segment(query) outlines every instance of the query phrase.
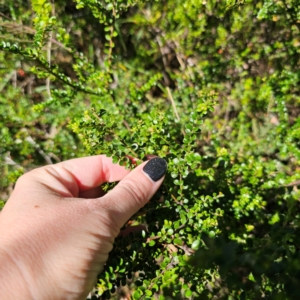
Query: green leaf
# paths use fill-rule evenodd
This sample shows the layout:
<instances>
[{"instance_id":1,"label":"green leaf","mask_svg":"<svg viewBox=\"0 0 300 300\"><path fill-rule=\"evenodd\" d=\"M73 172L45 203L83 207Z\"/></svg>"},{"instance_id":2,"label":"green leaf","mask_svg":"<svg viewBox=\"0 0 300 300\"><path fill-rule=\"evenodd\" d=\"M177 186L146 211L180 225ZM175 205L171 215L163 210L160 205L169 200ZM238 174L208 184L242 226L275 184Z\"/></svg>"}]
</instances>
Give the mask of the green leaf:
<instances>
[{"instance_id":1,"label":"green leaf","mask_svg":"<svg viewBox=\"0 0 300 300\"><path fill-rule=\"evenodd\" d=\"M155 240L149 240L151 241L147 244L151 247L155 245Z\"/></svg>"},{"instance_id":2,"label":"green leaf","mask_svg":"<svg viewBox=\"0 0 300 300\"><path fill-rule=\"evenodd\" d=\"M175 238L173 242L175 242L173 243L181 246L183 245L183 241L181 239L177 238Z\"/></svg>"},{"instance_id":3,"label":"green leaf","mask_svg":"<svg viewBox=\"0 0 300 300\"><path fill-rule=\"evenodd\" d=\"M139 290L135 290L132 295L133 299L137 299L135 300L141 299L139 298L143 295L141 291L138 289Z\"/></svg>"},{"instance_id":4,"label":"green leaf","mask_svg":"<svg viewBox=\"0 0 300 300\"><path fill-rule=\"evenodd\" d=\"M194 293L190 290L186 290L185 293L185 297L191 297L193 294Z\"/></svg>"},{"instance_id":5,"label":"green leaf","mask_svg":"<svg viewBox=\"0 0 300 300\"><path fill-rule=\"evenodd\" d=\"M192 243L191 248L194 250L198 250L200 246L200 240L196 240Z\"/></svg>"}]
</instances>

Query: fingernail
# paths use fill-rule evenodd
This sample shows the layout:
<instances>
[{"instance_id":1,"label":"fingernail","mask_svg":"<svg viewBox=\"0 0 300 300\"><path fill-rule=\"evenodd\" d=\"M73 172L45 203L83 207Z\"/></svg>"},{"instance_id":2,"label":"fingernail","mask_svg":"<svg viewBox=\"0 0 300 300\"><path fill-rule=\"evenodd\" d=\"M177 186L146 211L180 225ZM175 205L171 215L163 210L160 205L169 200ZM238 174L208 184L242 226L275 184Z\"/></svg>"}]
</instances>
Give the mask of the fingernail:
<instances>
[{"instance_id":1,"label":"fingernail","mask_svg":"<svg viewBox=\"0 0 300 300\"><path fill-rule=\"evenodd\" d=\"M164 159L157 157L152 159L144 166L143 171L155 182L162 178L166 172L167 170L167 163Z\"/></svg>"}]
</instances>

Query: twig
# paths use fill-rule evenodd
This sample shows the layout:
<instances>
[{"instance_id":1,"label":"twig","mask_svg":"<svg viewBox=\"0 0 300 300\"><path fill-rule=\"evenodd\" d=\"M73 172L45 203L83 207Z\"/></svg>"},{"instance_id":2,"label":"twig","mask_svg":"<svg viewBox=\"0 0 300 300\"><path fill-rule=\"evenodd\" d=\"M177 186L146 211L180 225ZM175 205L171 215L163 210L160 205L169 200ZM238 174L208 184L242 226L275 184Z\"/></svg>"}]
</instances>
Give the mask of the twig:
<instances>
[{"instance_id":1,"label":"twig","mask_svg":"<svg viewBox=\"0 0 300 300\"><path fill-rule=\"evenodd\" d=\"M287 187L292 187L300 185L300 180L297 180L297 181L290 183L284 186Z\"/></svg>"},{"instance_id":2,"label":"twig","mask_svg":"<svg viewBox=\"0 0 300 300\"><path fill-rule=\"evenodd\" d=\"M113 18L113 22L110 27L109 31L110 37L109 44L108 59L107 57L108 65L108 70L110 70L112 61L112 54L114 46L113 40L114 26L116 15L115 7L114 6L112 12Z\"/></svg>"},{"instance_id":3,"label":"twig","mask_svg":"<svg viewBox=\"0 0 300 300\"><path fill-rule=\"evenodd\" d=\"M2 85L0 87L0 94L2 91L10 80L14 77L16 73L14 69L13 71L6 76L3 81Z\"/></svg>"},{"instance_id":4,"label":"twig","mask_svg":"<svg viewBox=\"0 0 300 300\"><path fill-rule=\"evenodd\" d=\"M17 87L17 72L18 71L14 70L12 78L12 83L15 90Z\"/></svg>"},{"instance_id":5,"label":"twig","mask_svg":"<svg viewBox=\"0 0 300 300\"><path fill-rule=\"evenodd\" d=\"M32 40L24 40L16 38L10 37L9 39L10 41L14 41L20 43L32 43ZM6 38L8 38L4 35L0 35L0 39L3 40Z\"/></svg>"},{"instance_id":6,"label":"twig","mask_svg":"<svg viewBox=\"0 0 300 300\"><path fill-rule=\"evenodd\" d=\"M53 32L51 29L51 32L49 34L49 39L47 45L47 59L49 68L51 68L51 52L52 42ZM49 98L51 98L50 80L50 77L47 77L46 82L46 87L47 93ZM51 1L52 7L52 16L55 16L55 7L53 3L53 1Z\"/></svg>"},{"instance_id":7,"label":"twig","mask_svg":"<svg viewBox=\"0 0 300 300\"><path fill-rule=\"evenodd\" d=\"M124 124L127 130L131 130L131 129L127 121L125 120L123 120L123 124Z\"/></svg>"},{"instance_id":8,"label":"twig","mask_svg":"<svg viewBox=\"0 0 300 300\"><path fill-rule=\"evenodd\" d=\"M21 88L21 89L29 85L32 85L32 81L34 80L33 76L27 76L25 80L23 82L19 83L19 88ZM31 94L31 92L28 92L28 94Z\"/></svg>"},{"instance_id":9,"label":"twig","mask_svg":"<svg viewBox=\"0 0 300 300\"><path fill-rule=\"evenodd\" d=\"M16 31L33 35L36 33L36 30L28 26L25 26L21 24L18 24L6 22L0 22L0 26L8 28L12 28L15 30L9 30L15 34L16 34ZM50 41L54 44L65 50L69 52L70 52L74 51L72 49L67 47L63 44L52 37L50 37ZM27 42L25 39L24 41L20 41L23 42ZM14 37L13 39L15 39Z\"/></svg>"},{"instance_id":10,"label":"twig","mask_svg":"<svg viewBox=\"0 0 300 300\"><path fill-rule=\"evenodd\" d=\"M58 156L51 152L52 153L47 154L50 155L48 156L54 159L55 160L57 161L55 162L61 162L61 161L58 157Z\"/></svg>"},{"instance_id":11,"label":"twig","mask_svg":"<svg viewBox=\"0 0 300 300\"><path fill-rule=\"evenodd\" d=\"M159 46L159 49L161 53L163 62L165 69L167 68L167 62L164 51L163 50L163 45L161 40L159 36L157 36L156 39Z\"/></svg>"},{"instance_id":12,"label":"twig","mask_svg":"<svg viewBox=\"0 0 300 300\"><path fill-rule=\"evenodd\" d=\"M189 63L184 63L184 62L181 57L181 54L176 52L176 46L180 51L180 46L178 42L174 40L172 40L175 46L173 50L174 50L176 57L180 65L183 70L187 69L188 75L189 73L190 78L193 78L193 73L192 73L188 64Z\"/></svg>"},{"instance_id":13,"label":"twig","mask_svg":"<svg viewBox=\"0 0 300 300\"><path fill-rule=\"evenodd\" d=\"M185 244L182 246L176 244L176 248L177 247L183 250L187 256L190 256L196 252L196 251L192 249L186 245Z\"/></svg>"},{"instance_id":14,"label":"twig","mask_svg":"<svg viewBox=\"0 0 300 300\"><path fill-rule=\"evenodd\" d=\"M159 275L155 278L156 280L163 277L165 272L170 268L167 267L171 266L174 267L173 263L174 259L174 257L172 257L170 262L169 263L166 268L162 269L160 275ZM154 278L153 278L150 283L149 287L146 289L151 290L153 286L155 283ZM140 299L144 299L146 297L145 295L140 298Z\"/></svg>"},{"instance_id":15,"label":"twig","mask_svg":"<svg viewBox=\"0 0 300 300\"><path fill-rule=\"evenodd\" d=\"M176 105L175 103L169 87L166 87L166 89L168 93L169 100L171 101L175 115L178 121L180 121L180 118L177 110Z\"/></svg>"},{"instance_id":16,"label":"twig","mask_svg":"<svg viewBox=\"0 0 300 300\"><path fill-rule=\"evenodd\" d=\"M185 71L186 66L184 62L180 56L179 52L178 54L175 48L174 50L175 54L178 61L183 71L184 69ZM176 46L179 50L179 46L178 42L177 42L174 40L172 40L175 46L174 49Z\"/></svg>"},{"instance_id":17,"label":"twig","mask_svg":"<svg viewBox=\"0 0 300 300\"><path fill-rule=\"evenodd\" d=\"M172 105L175 116L178 122L180 122L180 118L177 110L175 102L172 95L171 91L169 87L166 87L167 93L168 93L168 97ZM181 132L183 136L185 136L185 132L183 128L181 128Z\"/></svg>"},{"instance_id":18,"label":"twig","mask_svg":"<svg viewBox=\"0 0 300 300\"><path fill-rule=\"evenodd\" d=\"M33 139L30 135L28 135L25 140L30 143L30 144L34 146L34 147L38 152L45 160L47 163L48 164L53 164L50 157L44 152L41 148Z\"/></svg>"},{"instance_id":19,"label":"twig","mask_svg":"<svg viewBox=\"0 0 300 300\"><path fill-rule=\"evenodd\" d=\"M40 67L44 68L44 69L55 77L62 82L78 91L80 91L84 92L88 94L95 95L99 96L100 94L97 92L93 92L92 90L88 89L88 90L81 86L76 85L71 83L71 80L67 80L59 76L61 75L57 73L52 70L52 68L49 68L44 62L37 58L30 58L30 57L27 59L37 62L40 66ZM27 54L25 53L19 53L25 55ZM69 79L71 78L67 77L65 77Z\"/></svg>"},{"instance_id":20,"label":"twig","mask_svg":"<svg viewBox=\"0 0 300 300\"><path fill-rule=\"evenodd\" d=\"M1 12L0 11L0 16L1 16L7 19L11 20L13 19L11 19L7 16Z\"/></svg>"},{"instance_id":21,"label":"twig","mask_svg":"<svg viewBox=\"0 0 300 300\"><path fill-rule=\"evenodd\" d=\"M15 162L11 157L7 156L4 158L4 160L5 164L10 165L16 166L18 169L23 169L22 166Z\"/></svg>"}]
</instances>

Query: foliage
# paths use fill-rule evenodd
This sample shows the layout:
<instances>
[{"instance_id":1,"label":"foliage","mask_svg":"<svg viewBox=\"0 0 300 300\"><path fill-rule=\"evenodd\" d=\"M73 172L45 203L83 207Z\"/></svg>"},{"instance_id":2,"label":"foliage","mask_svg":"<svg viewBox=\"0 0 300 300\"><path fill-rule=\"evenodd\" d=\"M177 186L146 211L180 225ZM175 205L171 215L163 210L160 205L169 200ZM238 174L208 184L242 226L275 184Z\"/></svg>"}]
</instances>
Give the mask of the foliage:
<instances>
[{"instance_id":1,"label":"foliage","mask_svg":"<svg viewBox=\"0 0 300 300\"><path fill-rule=\"evenodd\" d=\"M168 173L161 188L151 201L126 224L97 283L96 294L101 298L116 297L124 292L120 287L128 285L132 299L260 299L294 299L299 293L300 262L299 251L299 164L300 158L299 79L299 37L300 9L295 0L273 1L164 0L155 2L114 0L96 1L82 0L71 3L64 1L32 0L32 6L17 0L13 3L1 4L0 26L2 38L0 57L0 104L0 123L2 146L0 151L3 193L0 197L4 200L18 176L34 166L83 155L104 153L131 169L150 155L159 155L168 161Z\"/></svg>"}]
</instances>

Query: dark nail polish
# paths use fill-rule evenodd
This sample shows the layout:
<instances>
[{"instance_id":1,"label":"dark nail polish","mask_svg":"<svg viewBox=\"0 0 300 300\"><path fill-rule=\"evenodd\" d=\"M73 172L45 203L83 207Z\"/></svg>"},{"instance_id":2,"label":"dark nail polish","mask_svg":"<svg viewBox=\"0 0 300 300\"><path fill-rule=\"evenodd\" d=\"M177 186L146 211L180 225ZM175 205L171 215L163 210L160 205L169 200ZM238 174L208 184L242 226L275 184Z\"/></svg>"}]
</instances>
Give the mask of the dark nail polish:
<instances>
[{"instance_id":1,"label":"dark nail polish","mask_svg":"<svg viewBox=\"0 0 300 300\"><path fill-rule=\"evenodd\" d=\"M152 180L156 182L157 181L163 177L167 170L167 164L165 160L161 158L157 157L152 159L144 166L143 170Z\"/></svg>"}]
</instances>

